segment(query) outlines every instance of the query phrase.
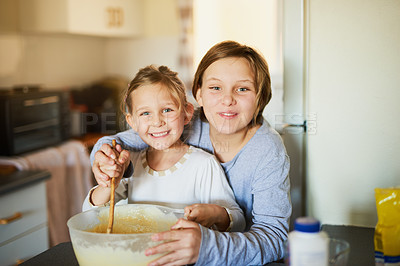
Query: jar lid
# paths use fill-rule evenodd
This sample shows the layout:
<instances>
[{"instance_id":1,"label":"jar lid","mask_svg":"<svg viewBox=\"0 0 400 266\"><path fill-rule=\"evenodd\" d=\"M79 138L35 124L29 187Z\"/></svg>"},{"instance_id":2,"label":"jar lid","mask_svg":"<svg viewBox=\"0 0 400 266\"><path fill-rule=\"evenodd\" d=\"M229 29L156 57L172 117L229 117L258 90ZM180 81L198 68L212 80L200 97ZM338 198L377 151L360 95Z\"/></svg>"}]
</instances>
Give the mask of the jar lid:
<instances>
[{"instance_id":1,"label":"jar lid","mask_svg":"<svg viewBox=\"0 0 400 266\"><path fill-rule=\"evenodd\" d=\"M311 232L309 233L319 232L320 230L320 223L317 219L310 217L300 217L295 220L294 229L294 230L302 232Z\"/></svg>"}]
</instances>

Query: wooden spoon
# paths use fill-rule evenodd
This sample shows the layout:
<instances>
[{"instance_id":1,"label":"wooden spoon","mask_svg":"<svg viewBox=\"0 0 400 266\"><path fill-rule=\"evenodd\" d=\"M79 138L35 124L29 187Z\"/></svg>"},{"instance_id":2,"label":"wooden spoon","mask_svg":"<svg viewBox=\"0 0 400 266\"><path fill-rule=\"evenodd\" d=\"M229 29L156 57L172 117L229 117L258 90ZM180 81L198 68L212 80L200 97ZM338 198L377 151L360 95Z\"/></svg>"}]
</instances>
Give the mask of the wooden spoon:
<instances>
[{"instance_id":1,"label":"wooden spoon","mask_svg":"<svg viewBox=\"0 0 400 266\"><path fill-rule=\"evenodd\" d=\"M113 233L112 232L114 219L114 215L115 197L115 177L112 177L111 182L111 190L110 201L109 218L107 230L107 234ZM113 138L112 143L112 145L115 150L116 144L116 142Z\"/></svg>"}]
</instances>

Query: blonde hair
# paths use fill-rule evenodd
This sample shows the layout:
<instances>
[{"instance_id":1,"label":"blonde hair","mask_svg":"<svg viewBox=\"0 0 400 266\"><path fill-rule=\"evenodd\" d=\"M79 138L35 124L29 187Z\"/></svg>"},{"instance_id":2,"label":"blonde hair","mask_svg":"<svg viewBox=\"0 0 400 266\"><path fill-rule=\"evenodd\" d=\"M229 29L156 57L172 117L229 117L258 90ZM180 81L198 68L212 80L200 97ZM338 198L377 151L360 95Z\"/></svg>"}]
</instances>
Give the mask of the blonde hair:
<instances>
[{"instance_id":1,"label":"blonde hair","mask_svg":"<svg viewBox=\"0 0 400 266\"><path fill-rule=\"evenodd\" d=\"M124 94L124 101L122 106L122 110L125 115L132 113L132 100L130 96L132 92L141 86L145 85L156 84L161 84L165 86L165 87L171 95L178 107L179 111L184 110L186 114L187 99L186 98L186 91L184 83L178 78L177 72L172 71L166 66L160 66L150 65L143 68L138 71L138 72L130 83Z\"/></svg>"},{"instance_id":2,"label":"blonde hair","mask_svg":"<svg viewBox=\"0 0 400 266\"><path fill-rule=\"evenodd\" d=\"M252 48L248 46L240 44L234 41L224 41L213 46L205 55L202 59L196 71L192 87L193 96L196 97L198 89L202 86L204 72L211 64L221 59L232 57L243 58L248 61L253 72L256 91L256 109L251 122L250 125L262 124L262 113L272 96L270 75L267 62L262 55ZM204 118L204 113L202 109L201 112L202 118Z\"/></svg>"}]
</instances>

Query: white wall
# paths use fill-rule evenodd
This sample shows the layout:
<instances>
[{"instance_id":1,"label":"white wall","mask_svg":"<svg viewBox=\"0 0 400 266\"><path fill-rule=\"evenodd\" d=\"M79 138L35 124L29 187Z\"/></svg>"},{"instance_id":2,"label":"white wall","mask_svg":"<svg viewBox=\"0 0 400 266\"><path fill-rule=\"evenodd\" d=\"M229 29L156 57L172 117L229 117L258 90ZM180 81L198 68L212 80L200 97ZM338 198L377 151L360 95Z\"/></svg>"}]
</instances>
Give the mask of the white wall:
<instances>
[{"instance_id":1,"label":"white wall","mask_svg":"<svg viewBox=\"0 0 400 266\"><path fill-rule=\"evenodd\" d=\"M356 224L374 227L377 221L374 194L374 188L400 185L400 127L399 122L400 106L398 102L400 98L400 30L400 1L396 0L331 0L327 1L311 0L307 2L309 25L309 48L308 52L309 70L307 94L308 102L308 111L317 115L317 133L308 137L308 158L307 169L308 209L310 215L320 218L323 223L342 224Z\"/></svg>"},{"instance_id":2,"label":"white wall","mask_svg":"<svg viewBox=\"0 0 400 266\"><path fill-rule=\"evenodd\" d=\"M5 88L23 84L36 84L44 86L46 88L60 88L87 85L88 83L101 78L105 75L105 59L104 55L105 45L105 41L100 38L70 36L42 35L24 35L16 33L9 34L0 34L0 87Z\"/></svg>"},{"instance_id":3,"label":"white wall","mask_svg":"<svg viewBox=\"0 0 400 266\"><path fill-rule=\"evenodd\" d=\"M114 75L121 75L131 80L139 69L144 67L150 64L163 65L169 66L172 70L177 71L178 67L178 38L173 36L165 36L163 37L148 37L137 39L121 39L109 40L107 43L105 52L107 65L106 70L107 74Z\"/></svg>"},{"instance_id":4,"label":"white wall","mask_svg":"<svg viewBox=\"0 0 400 266\"><path fill-rule=\"evenodd\" d=\"M194 27L195 65L197 66L199 62L208 49L218 42L225 40L234 40L251 46L259 50L265 56L268 61L272 74L278 73L281 74L281 57L279 18L280 13L279 1L275 0L194 0Z\"/></svg>"},{"instance_id":5,"label":"white wall","mask_svg":"<svg viewBox=\"0 0 400 266\"><path fill-rule=\"evenodd\" d=\"M194 0L194 70L203 56L212 46L219 42L226 40L233 40L250 46L256 49L263 54L268 63L270 71L272 84L272 99L265 109L264 115L269 122L274 126L276 121L276 117L280 117L283 112L282 64L281 31L281 5L280 0Z\"/></svg>"},{"instance_id":6,"label":"white wall","mask_svg":"<svg viewBox=\"0 0 400 266\"><path fill-rule=\"evenodd\" d=\"M85 36L69 35L29 34L22 34L19 30L19 13L17 1L11 0L0 0L0 89L7 89L15 85L28 84L42 85L46 88L59 89L59 88L79 86L85 85L104 76L106 68L106 64L104 55L105 45L105 39Z\"/></svg>"}]
</instances>

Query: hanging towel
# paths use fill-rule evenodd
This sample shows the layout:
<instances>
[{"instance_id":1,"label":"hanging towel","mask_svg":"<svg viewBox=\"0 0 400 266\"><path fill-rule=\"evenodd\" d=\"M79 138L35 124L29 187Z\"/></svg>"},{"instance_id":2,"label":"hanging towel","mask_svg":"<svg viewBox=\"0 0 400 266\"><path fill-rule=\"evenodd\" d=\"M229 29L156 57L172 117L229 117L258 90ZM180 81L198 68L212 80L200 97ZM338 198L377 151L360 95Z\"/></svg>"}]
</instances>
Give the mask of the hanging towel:
<instances>
[{"instance_id":1,"label":"hanging towel","mask_svg":"<svg viewBox=\"0 0 400 266\"><path fill-rule=\"evenodd\" d=\"M70 241L67 225L68 219L81 211L82 204L88 192L93 186L93 180L88 152L85 146L81 142L74 140L70 140L58 146L48 148L25 154L21 156L5 157L0 157L0 164L13 165L19 170L48 170L51 174L51 178L46 181L47 200L49 235L50 247L60 243Z\"/></svg>"}]
</instances>

